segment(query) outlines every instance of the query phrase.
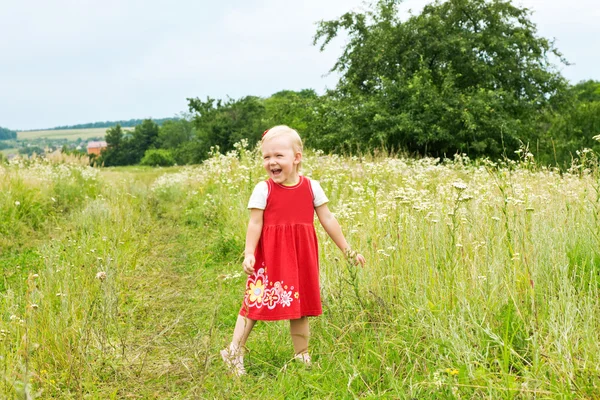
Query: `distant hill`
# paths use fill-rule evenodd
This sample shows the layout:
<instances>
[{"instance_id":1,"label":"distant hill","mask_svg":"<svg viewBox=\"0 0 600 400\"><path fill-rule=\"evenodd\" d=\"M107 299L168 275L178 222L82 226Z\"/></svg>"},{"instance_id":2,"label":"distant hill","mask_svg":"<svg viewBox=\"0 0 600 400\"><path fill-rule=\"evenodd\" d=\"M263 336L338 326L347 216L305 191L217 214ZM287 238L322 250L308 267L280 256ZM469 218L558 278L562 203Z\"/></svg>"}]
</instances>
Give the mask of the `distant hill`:
<instances>
[{"instance_id":1,"label":"distant hill","mask_svg":"<svg viewBox=\"0 0 600 400\"><path fill-rule=\"evenodd\" d=\"M71 141L102 140L106 133L107 128L74 128L70 129L56 129L33 131L19 131L17 139L23 141L47 140L45 141L66 140ZM134 130L131 127L126 127L122 130L127 131Z\"/></svg>"},{"instance_id":2,"label":"distant hill","mask_svg":"<svg viewBox=\"0 0 600 400\"><path fill-rule=\"evenodd\" d=\"M131 120L108 121L97 122L82 124L61 126L50 128L44 130L63 130L78 129L101 128L109 128L114 126L118 124L122 127L134 127L142 123L143 119L129 119ZM161 125L165 122L173 120L177 120L180 118L162 118L158 119L152 119L156 124ZM37 129L35 130L29 130L32 131L38 131Z\"/></svg>"}]
</instances>

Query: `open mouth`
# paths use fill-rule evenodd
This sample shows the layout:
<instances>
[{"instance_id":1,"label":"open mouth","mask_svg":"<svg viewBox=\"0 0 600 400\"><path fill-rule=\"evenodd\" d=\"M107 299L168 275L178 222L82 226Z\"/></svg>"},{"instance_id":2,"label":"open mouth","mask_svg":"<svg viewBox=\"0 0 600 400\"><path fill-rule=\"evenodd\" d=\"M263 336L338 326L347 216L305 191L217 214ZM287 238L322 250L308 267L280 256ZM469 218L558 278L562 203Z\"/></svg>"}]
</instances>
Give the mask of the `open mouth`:
<instances>
[{"instance_id":1,"label":"open mouth","mask_svg":"<svg viewBox=\"0 0 600 400\"><path fill-rule=\"evenodd\" d=\"M271 171L274 176L277 176L281 174L282 170L283 169L272 169Z\"/></svg>"}]
</instances>

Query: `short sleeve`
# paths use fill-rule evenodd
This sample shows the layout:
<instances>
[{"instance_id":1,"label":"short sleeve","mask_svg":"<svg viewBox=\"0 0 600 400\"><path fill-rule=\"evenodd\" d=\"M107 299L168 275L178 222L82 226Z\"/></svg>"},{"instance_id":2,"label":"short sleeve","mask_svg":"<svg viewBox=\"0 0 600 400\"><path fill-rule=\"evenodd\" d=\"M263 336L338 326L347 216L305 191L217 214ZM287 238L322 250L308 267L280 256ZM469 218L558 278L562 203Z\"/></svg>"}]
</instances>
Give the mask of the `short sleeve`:
<instances>
[{"instance_id":1,"label":"short sleeve","mask_svg":"<svg viewBox=\"0 0 600 400\"><path fill-rule=\"evenodd\" d=\"M249 200L248 209L252 209L252 208L264 210L266 208L266 204L268 195L268 186L266 182L267 181L263 181L258 183L255 187L251 196Z\"/></svg>"},{"instance_id":2,"label":"short sleeve","mask_svg":"<svg viewBox=\"0 0 600 400\"><path fill-rule=\"evenodd\" d=\"M330 202L329 201L326 195L319 182L311 179L310 181L314 199L313 198L313 203L315 208L320 206L328 202Z\"/></svg>"}]
</instances>

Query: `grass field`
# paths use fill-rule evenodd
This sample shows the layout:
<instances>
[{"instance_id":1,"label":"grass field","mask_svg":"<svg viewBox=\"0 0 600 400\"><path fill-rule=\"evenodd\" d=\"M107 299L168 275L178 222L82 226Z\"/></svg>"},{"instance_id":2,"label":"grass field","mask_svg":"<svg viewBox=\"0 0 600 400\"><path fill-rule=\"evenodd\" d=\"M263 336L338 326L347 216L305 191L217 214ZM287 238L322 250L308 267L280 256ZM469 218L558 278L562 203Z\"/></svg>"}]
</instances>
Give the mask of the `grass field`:
<instances>
[{"instance_id":1,"label":"grass field","mask_svg":"<svg viewBox=\"0 0 600 400\"><path fill-rule=\"evenodd\" d=\"M6 155L10 154L14 154L18 153L19 148L11 148L7 149L4 149L0 150L0 153L2 153Z\"/></svg>"},{"instance_id":2,"label":"grass field","mask_svg":"<svg viewBox=\"0 0 600 400\"><path fill-rule=\"evenodd\" d=\"M269 398L286 399L428 399L597 398L600 391L600 178L596 161L582 160L565 174L537 166L528 158L515 163L472 162L461 157L451 161L327 156L308 152L303 163L303 173L320 181L351 244L368 258L364 270L347 263L320 227L317 231L320 245L321 287L324 316L311 319L311 351L314 364L310 369L295 363L286 322L258 323L247 344L246 376L238 379L229 375L218 354L229 342L245 287L240 265L248 214L246 204L256 182L264 178L258 155L239 146L236 152L210 158L200 167L100 169L40 161L0 166L0 398L112 399Z\"/></svg>"},{"instance_id":3,"label":"grass field","mask_svg":"<svg viewBox=\"0 0 600 400\"><path fill-rule=\"evenodd\" d=\"M21 131L17 133L18 140L27 140L43 138L52 139L64 139L75 140L79 138L86 139L97 137L104 137L108 128L91 128L87 129L80 129L58 130ZM123 128L123 130L131 130L134 128Z\"/></svg>"}]
</instances>

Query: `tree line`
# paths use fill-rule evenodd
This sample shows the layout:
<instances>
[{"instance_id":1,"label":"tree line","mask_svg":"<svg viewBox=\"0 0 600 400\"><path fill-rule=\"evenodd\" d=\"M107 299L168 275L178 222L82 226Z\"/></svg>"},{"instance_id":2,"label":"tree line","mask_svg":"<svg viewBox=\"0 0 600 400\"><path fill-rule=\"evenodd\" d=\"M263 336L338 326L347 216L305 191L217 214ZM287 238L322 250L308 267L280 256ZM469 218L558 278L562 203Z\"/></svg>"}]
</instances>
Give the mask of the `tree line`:
<instances>
[{"instance_id":1,"label":"tree line","mask_svg":"<svg viewBox=\"0 0 600 400\"><path fill-rule=\"evenodd\" d=\"M378 0L367 11L345 13L339 19L319 22L313 43L325 49L335 37L345 33L348 42L332 69L341 76L336 87L319 96L314 90L281 91L267 98L252 96L225 100L188 98L190 117L165 122L160 127L147 120L136 126L133 133L125 135L118 124L107 132L108 150L100 157L104 165L125 165L139 162L158 165L198 163L207 157L212 146L228 152L238 140L246 139L252 144L256 143L265 129L276 124L286 124L298 129L308 146L330 152L356 153L376 150L425 156L450 157L457 153L465 153L472 157L516 157L515 152L524 146L543 163L561 166L568 164L577 150L587 147L600 152L600 143L592 138L600 133L600 82L590 80L572 85L561 75L555 63L568 64L552 41L538 35L529 10L501 0L459 0L437 1L426 6L421 13L402 21L398 8L401 0Z\"/></svg>"},{"instance_id":2,"label":"tree line","mask_svg":"<svg viewBox=\"0 0 600 400\"><path fill-rule=\"evenodd\" d=\"M109 128L118 125L122 127L134 127L140 124L145 120L142 119L128 119L130 120L107 121L101 121L89 123L73 125L59 126L47 130L58 130L79 129L102 128ZM162 125L164 122L169 121L176 119L177 118L161 118L157 119L153 119L158 125Z\"/></svg>"},{"instance_id":3,"label":"tree line","mask_svg":"<svg viewBox=\"0 0 600 400\"><path fill-rule=\"evenodd\" d=\"M0 126L0 140L11 140L16 139L17 135L17 132Z\"/></svg>"}]
</instances>

